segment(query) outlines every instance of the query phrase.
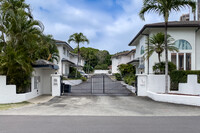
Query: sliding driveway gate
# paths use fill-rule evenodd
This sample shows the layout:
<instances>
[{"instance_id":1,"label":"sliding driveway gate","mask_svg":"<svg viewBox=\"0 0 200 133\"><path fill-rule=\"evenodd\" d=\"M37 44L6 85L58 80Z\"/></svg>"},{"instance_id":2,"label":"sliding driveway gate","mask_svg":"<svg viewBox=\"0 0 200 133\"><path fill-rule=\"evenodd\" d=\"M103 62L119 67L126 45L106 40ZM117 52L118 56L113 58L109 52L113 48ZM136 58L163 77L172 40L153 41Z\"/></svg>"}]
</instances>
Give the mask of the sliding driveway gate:
<instances>
[{"instance_id":1,"label":"sliding driveway gate","mask_svg":"<svg viewBox=\"0 0 200 133\"><path fill-rule=\"evenodd\" d=\"M128 90L118 81L112 81L109 76L105 75L95 75L88 79L88 81L76 86L72 86L71 89L71 93L67 93L67 95L131 95L132 93Z\"/></svg>"}]
</instances>

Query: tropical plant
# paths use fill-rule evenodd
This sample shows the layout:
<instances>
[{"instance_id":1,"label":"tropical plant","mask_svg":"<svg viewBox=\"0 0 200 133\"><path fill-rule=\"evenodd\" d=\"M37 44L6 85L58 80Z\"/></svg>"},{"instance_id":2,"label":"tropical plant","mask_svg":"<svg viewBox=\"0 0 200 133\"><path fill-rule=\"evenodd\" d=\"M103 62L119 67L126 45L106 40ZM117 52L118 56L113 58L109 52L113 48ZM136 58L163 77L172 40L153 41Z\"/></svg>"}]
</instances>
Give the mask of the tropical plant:
<instances>
[{"instance_id":1,"label":"tropical plant","mask_svg":"<svg viewBox=\"0 0 200 133\"><path fill-rule=\"evenodd\" d=\"M165 86L165 91L167 94L168 90L168 53L167 36L168 24L169 16L172 11L174 11L176 12L181 10L181 8L188 7L192 7L193 10L193 12L196 7L196 2L195 2L192 0L143 0L143 6L139 14L140 18L144 20L146 19L144 17L145 13L153 12L158 13L158 14L163 16L165 23L165 64L165 81L166 79Z\"/></svg>"},{"instance_id":2,"label":"tropical plant","mask_svg":"<svg viewBox=\"0 0 200 133\"><path fill-rule=\"evenodd\" d=\"M122 79L122 78L120 73L116 73L115 76L115 77L117 81L121 81Z\"/></svg>"},{"instance_id":3,"label":"tropical plant","mask_svg":"<svg viewBox=\"0 0 200 133\"><path fill-rule=\"evenodd\" d=\"M51 45L46 43L44 38L48 36L43 35L44 25L39 21L34 20L31 13L29 5L25 3L25 0L0 0L0 30L1 34L0 39L0 75L7 75L7 84L16 84L18 93L25 92L27 87L30 86L30 79L32 75L33 69L32 65L36 60L41 58L46 59L49 57L49 53L55 53L55 47ZM52 52L45 52L50 51Z\"/></svg>"},{"instance_id":4,"label":"tropical plant","mask_svg":"<svg viewBox=\"0 0 200 133\"><path fill-rule=\"evenodd\" d=\"M123 77L130 74L135 75L135 67L133 65L129 64L122 64L118 66L118 71L119 69L120 73L122 76Z\"/></svg>"},{"instance_id":5,"label":"tropical plant","mask_svg":"<svg viewBox=\"0 0 200 133\"><path fill-rule=\"evenodd\" d=\"M160 32L156 34L154 34L151 38L150 36L149 41L150 45L145 48L146 53L145 54L146 58L149 59L153 54L155 51L158 55L159 64L161 61L161 55L163 52L165 48L164 42L165 34L161 32ZM174 51L178 52L178 48L174 46L174 43L171 43L175 40L171 37L172 36L168 34L167 38L168 46L168 50L170 51Z\"/></svg>"},{"instance_id":6,"label":"tropical plant","mask_svg":"<svg viewBox=\"0 0 200 133\"><path fill-rule=\"evenodd\" d=\"M155 74L165 74L165 62L159 62L161 63L157 63L153 66L153 70ZM168 62L168 63L169 72L168 70L169 75L172 71L176 70L176 65L174 63L170 62Z\"/></svg>"},{"instance_id":7,"label":"tropical plant","mask_svg":"<svg viewBox=\"0 0 200 133\"><path fill-rule=\"evenodd\" d=\"M89 41L86 36L83 35L83 33L75 33L69 37L68 42L68 43L73 42L77 44L78 54L77 66L78 66L80 54L80 45L79 47L80 43L85 43L86 41L89 45ZM76 77L77 75L77 70L76 72Z\"/></svg>"}]
</instances>

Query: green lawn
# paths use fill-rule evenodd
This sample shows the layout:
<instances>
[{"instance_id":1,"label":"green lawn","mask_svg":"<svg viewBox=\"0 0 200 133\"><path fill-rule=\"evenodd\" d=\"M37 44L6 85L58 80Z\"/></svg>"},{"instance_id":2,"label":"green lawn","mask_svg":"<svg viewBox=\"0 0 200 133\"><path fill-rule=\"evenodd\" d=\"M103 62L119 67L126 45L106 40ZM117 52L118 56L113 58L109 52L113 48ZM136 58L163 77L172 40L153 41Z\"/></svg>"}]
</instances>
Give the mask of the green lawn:
<instances>
[{"instance_id":1,"label":"green lawn","mask_svg":"<svg viewBox=\"0 0 200 133\"><path fill-rule=\"evenodd\" d=\"M0 111L3 110L8 110L8 109L20 107L30 104L29 102L21 102L21 103L7 104L0 104Z\"/></svg>"}]
</instances>

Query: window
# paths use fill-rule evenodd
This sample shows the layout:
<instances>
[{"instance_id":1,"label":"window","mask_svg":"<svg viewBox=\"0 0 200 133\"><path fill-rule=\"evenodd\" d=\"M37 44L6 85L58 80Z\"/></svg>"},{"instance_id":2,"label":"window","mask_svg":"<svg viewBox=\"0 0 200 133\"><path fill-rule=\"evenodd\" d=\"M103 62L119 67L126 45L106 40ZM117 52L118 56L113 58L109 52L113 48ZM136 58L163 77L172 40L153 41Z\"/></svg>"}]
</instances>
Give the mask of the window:
<instances>
[{"instance_id":1,"label":"window","mask_svg":"<svg viewBox=\"0 0 200 133\"><path fill-rule=\"evenodd\" d=\"M191 53L186 53L186 70L191 70Z\"/></svg>"},{"instance_id":2,"label":"window","mask_svg":"<svg viewBox=\"0 0 200 133\"><path fill-rule=\"evenodd\" d=\"M179 70L184 70L184 54L183 53L179 53Z\"/></svg>"},{"instance_id":3,"label":"window","mask_svg":"<svg viewBox=\"0 0 200 133\"><path fill-rule=\"evenodd\" d=\"M66 49L67 48L63 47L63 52L64 56L66 53Z\"/></svg>"},{"instance_id":4,"label":"window","mask_svg":"<svg viewBox=\"0 0 200 133\"><path fill-rule=\"evenodd\" d=\"M184 40L178 40L175 42L175 46L180 50L192 50L192 47L188 41Z\"/></svg>"},{"instance_id":5,"label":"window","mask_svg":"<svg viewBox=\"0 0 200 133\"><path fill-rule=\"evenodd\" d=\"M144 54L145 50L144 52L144 46L141 46L141 50L140 53L141 55Z\"/></svg>"},{"instance_id":6,"label":"window","mask_svg":"<svg viewBox=\"0 0 200 133\"><path fill-rule=\"evenodd\" d=\"M172 53L171 56L171 62L176 65L177 59L177 57L175 53Z\"/></svg>"}]
</instances>

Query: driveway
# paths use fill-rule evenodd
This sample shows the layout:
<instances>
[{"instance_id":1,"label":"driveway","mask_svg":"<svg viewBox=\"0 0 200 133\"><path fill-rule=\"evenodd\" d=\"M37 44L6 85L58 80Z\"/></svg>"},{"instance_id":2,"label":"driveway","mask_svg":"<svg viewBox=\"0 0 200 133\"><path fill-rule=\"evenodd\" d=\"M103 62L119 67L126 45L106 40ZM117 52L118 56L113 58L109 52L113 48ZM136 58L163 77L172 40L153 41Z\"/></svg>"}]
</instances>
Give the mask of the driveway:
<instances>
[{"instance_id":1,"label":"driveway","mask_svg":"<svg viewBox=\"0 0 200 133\"><path fill-rule=\"evenodd\" d=\"M119 82L121 81L112 81L109 76L105 75L93 75L88 81L76 86L72 86L71 91L71 93L66 95L69 95L102 95L110 95L114 96L115 95L120 96L118 95L123 96L132 95L132 92L131 92L124 86Z\"/></svg>"},{"instance_id":2,"label":"driveway","mask_svg":"<svg viewBox=\"0 0 200 133\"><path fill-rule=\"evenodd\" d=\"M56 97L51 100L48 102L41 104L36 104L16 109L13 109L5 111L0 111L0 115L46 115L73 116L200 116L200 107L198 107L179 105L166 103L162 103L153 101L150 99L145 97L127 96L63 96L61 97Z\"/></svg>"}]
</instances>

